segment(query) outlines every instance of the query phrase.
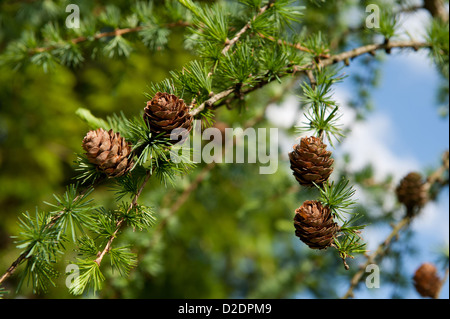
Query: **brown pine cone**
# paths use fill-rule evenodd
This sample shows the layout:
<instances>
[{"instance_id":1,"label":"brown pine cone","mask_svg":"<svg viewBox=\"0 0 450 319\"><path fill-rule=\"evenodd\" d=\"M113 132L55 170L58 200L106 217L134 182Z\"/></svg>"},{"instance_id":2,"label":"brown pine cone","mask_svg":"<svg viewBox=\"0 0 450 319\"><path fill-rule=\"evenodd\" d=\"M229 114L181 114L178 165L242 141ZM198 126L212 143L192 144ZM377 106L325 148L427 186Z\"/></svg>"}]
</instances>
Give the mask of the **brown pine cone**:
<instances>
[{"instance_id":1,"label":"brown pine cone","mask_svg":"<svg viewBox=\"0 0 450 319\"><path fill-rule=\"evenodd\" d=\"M326 150L327 145L323 143L321 139L313 136L312 137L301 138L300 144L295 145L292 152L289 155L291 168L296 179L302 186L313 187L315 182L318 186L327 181L333 170L332 165L335 161L330 157L332 152Z\"/></svg>"},{"instance_id":2,"label":"brown pine cone","mask_svg":"<svg viewBox=\"0 0 450 319\"><path fill-rule=\"evenodd\" d=\"M396 189L397 198L400 203L404 204L407 209L408 214L412 214L416 208L421 208L427 203L428 197L421 174L416 172L411 172L402 179Z\"/></svg>"},{"instance_id":3,"label":"brown pine cone","mask_svg":"<svg viewBox=\"0 0 450 319\"><path fill-rule=\"evenodd\" d=\"M192 124L193 118L189 111L188 107L183 100L172 94L158 92L153 98L153 99L147 102L147 105L144 110L144 120L154 135L162 134L162 137L168 138L172 144L185 140L192 128ZM171 132L176 128L185 129L177 139L170 139Z\"/></svg>"},{"instance_id":4,"label":"brown pine cone","mask_svg":"<svg viewBox=\"0 0 450 319\"><path fill-rule=\"evenodd\" d=\"M421 296L426 297L437 298L441 287L441 281L437 273L437 269L433 264L429 263L424 263L417 269L413 277L414 285L417 291Z\"/></svg>"},{"instance_id":5,"label":"brown pine cone","mask_svg":"<svg viewBox=\"0 0 450 319\"><path fill-rule=\"evenodd\" d=\"M338 226L334 221L330 210L328 206L323 206L319 201L305 201L302 206L296 209L294 218L295 234L306 244L313 249L325 249L331 245L338 230Z\"/></svg>"},{"instance_id":6,"label":"brown pine cone","mask_svg":"<svg viewBox=\"0 0 450 319\"><path fill-rule=\"evenodd\" d=\"M112 129L107 131L101 128L95 130L89 131L83 140L82 146L86 153L87 159L93 164L97 166L99 170L103 172L110 177L116 177L121 176L130 170L134 163L128 157L131 153L132 148L128 142L118 133L114 133Z\"/></svg>"},{"instance_id":7,"label":"brown pine cone","mask_svg":"<svg viewBox=\"0 0 450 319\"><path fill-rule=\"evenodd\" d=\"M435 18L437 18L443 21L443 22L447 22L449 18L448 13L446 9L444 0L424 0L424 4L423 7L430 12L431 15Z\"/></svg>"}]
</instances>

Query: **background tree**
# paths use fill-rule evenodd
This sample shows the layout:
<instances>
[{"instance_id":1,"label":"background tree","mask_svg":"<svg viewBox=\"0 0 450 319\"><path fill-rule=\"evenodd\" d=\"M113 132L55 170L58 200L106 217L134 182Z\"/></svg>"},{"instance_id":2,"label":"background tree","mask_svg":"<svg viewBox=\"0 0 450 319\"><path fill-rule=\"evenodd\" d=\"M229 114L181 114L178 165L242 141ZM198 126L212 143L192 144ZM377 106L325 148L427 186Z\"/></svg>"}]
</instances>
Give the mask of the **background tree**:
<instances>
[{"instance_id":1,"label":"background tree","mask_svg":"<svg viewBox=\"0 0 450 319\"><path fill-rule=\"evenodd\" d=\"M357 122L366 120L376 106L371 97L384 61L400 51L426 52L442 78L436 90L438 104L448 104L448 7L441 1L410 2L400 1L266 1L191 2L186 0L137 2L130 6L128 1L78 1L81 19L79 30L65 27L67 1L2 1L0 13L1 68L0 159L1 246L2 292L6 298L37 295L42 298L68 297L96 292L101 298L198 298L255 297L286 298L300 296L327 297L349 297L368 292L364 287L365 264L380 264L383 285L395 288L384 291L383 297L405 297L414 287L413 274L405 264L409 257L418 254L412 225L428 203L448 194L448 153L444 142L433 168L423 167L419 182L402 192L397 202L386 205L393 198L400 180L390 176L378 181L370 164L356 171L348 154L338 148ZM174 165L166 160L170 142L152 134L142 117L146 103L161 91L183 97L193 117L201 119L204 127L273 127L273 120L268 109L296 95L297 119L304 113L305 119L282 130L292 146L301 133L323 138L333 152L334 172L321 189L300 185L290 171L288 154L280 148L278 172L261 176L257 164L199 164L194 167ZM295 238L293 220L295 212L306 200L319 200L327 206L359 213L355 228L348 227L346 216L339 222L348 232L332 243L336 247L317 252ZM104 181L104 174L83 157L81 142L89 130L100 128L117 132L132 144L136 167L128 174ZM401 16L426 11L433 19L422 39L401 29ZM388 227L387 237L375 249L348 259L350 251L361 252L366 249L358 243L360 225L368 225L362 232ZM356 122L342 129L340 120L347 110L340 108L334 91L339 82L354 83L348 112L356 114ZM368 4L376 4L380 10L380 28L367 28ZM67 264L76 263L82 273L69 290L65 285ZM441 280L448 265L448 250L442 242L442 252L436 254ZM408 204L404 199L418 193L426 193L426 203ZM350 266L346 271L338 255ZM445 122L449 117L442 108Z\"/></svg>"}]
</instances>

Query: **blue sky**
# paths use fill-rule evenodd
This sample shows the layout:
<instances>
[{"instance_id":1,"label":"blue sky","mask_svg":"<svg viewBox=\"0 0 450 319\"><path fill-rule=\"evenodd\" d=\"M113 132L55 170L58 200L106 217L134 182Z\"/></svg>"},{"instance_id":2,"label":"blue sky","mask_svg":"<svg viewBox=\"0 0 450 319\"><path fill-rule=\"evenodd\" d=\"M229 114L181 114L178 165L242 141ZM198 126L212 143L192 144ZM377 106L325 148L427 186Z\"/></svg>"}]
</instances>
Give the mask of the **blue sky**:
<instances>
[{"instance_id":1,"label":"blue sky","mask_svg":"<svg viewBox=\"0 0 450 319\"><path fill-rule=\"evenodd\" d=\"M397 181L408 172L413 170L425 173L426 169L435 168L439 165L442 153L449 148L449 119L439 116L439 105L437 99L437 92L440 81L439 73L431 62L425 49L415 52L411 50L394 50L392 54L386 56L382 68L382 74L378 87L371 91L374 100L375 108L363 125L356 127L352 135L342 145L343 149L357 156L360 164L371 161L377 169L380 178L390 172ZM424 262L435 262L437 255L436 250L449 243L449 192L447 187L441 194L438 201L427 205L411 226L415 233L412 244L418 248L419 255L407 261L405 271L412 276L415 270ZM423 39L423 32L430 19L426 12L422 11L402 17L402 29L407 31L417 39ZM369 230L369 249L373 249L390 233L390 228ZM361 291L359 298L385 298L390 295L391 287L381 287L379 291ZM343 92L339 92L344 98L342 102L345 108L345 98L353 89L350 81L346 81L340 87ZM440 294L440 298L449 298L449 285L448 279ZM360 66L356 63L345 69L350 74ZM420 296L412 289L406 298L419 298ZM386 200L392 205L394 195ZM440 269L442 275L444 269Z\"/></svg>"},{"instance_id":2,"label":"blue sky","mask_svg":"<svg viewBox=\"0 0 450 319\"><path fill-rule=\"evenodd\" d=\"M436 92L439 85L439 74L426 57L425 51L417 53L399 54L389 57L384 65L383 76L380 87L373 92L377 112L387 115L391 121L395 137L389 147L398 154L398 156L416 159L419 164L419 170L423 172L425 168L438 166L442 152L449 148L449 119L438 116L438 106L436 98ZM418 232L416 237L421 253L417 260L411 260L410 271L414 271L422 262L435 260L436 256L434 250L439 245L448 242L448 229L449 221L448 216L449 196L448 187L442 194L438 202L427 207L427 215L417 221L412 225ZM441 298L449 298L448 279L446 285L441 293ZM427 217L434 220L428 227L421 227L417 224L424 222ZM434 209L438 212L429 212Z\"/></svg>"},{"instance_id":3,"label":"blue sky","mask_svg":"<svg viewBox=\"0 0 450 319\"><path fill-rule=\"evenodd\" d=\"M438 107L436 99L436 93L439 82L439 77L433 66L428 65L426 58L420 59L416 58L408 59L403 53L388 58L383 69L384 74L379 88L372 92L376 102L377 112L382 112L388 116L395 125L395 137L393 145L399 154L416 158L422 164L434 166L443 149L448 148L449 142L449 119L438 116ZM422 53L410 53L407 55L425 55ZM415 62L423 64L416 65Z\"/></svg>"},{"instance_id":4,"label":"blue sky","mask_svg":"<svg viewBox=\"0 0 450 319\"><path fill-rule=\"evenodd\" d=\"M425 173L425 169L439 166L442 152L449 148L449 120L439 116L436 95L439 82L439 74L430 63L425 51L420 53L413 52L405 53L397 53L387 56L382 68L382 77L379 86L372 91L375 107L365 123L355 129L342 145L345 150L360 157L361 164L371 161L378 170L379 179L387 173L395 174L396 181L407 172L413 170ZM412 275L422 262L435 262L437 255L436 250L443 245L448 244L449 224L448 212L449 204L448 187L441 195L438 202L428 204L411 226L415 232L413 245L419 247L419 255L408 261L405 271ZM373 249L389 234L390 228L369 230L369 249ZM358 298L387 298L393 287L381 287L379 291L367 291L359 290ZM353 89L349 80L338 87L337 92L344 100L340 102L345 106L345 98ZM448 279L439 298L449 298ZM416 298L421 297L412 289L406 298ZM345 72L352 73L352 67L348 67ZM371 149L375 149L374 155L370 153Z\"/></svg>"},{"instance_id":5,"label":"blue sky","mask_svg":"<svg viewBox=\"0 0 450 319\"><path fill-rule=\"evenodd\" d=\"M396 50L390 55L386 56L382 69L382 75L378 87L371 92L376 107L362 127L355 127L353 134L344 142L343 149L357 155L365 150L358 160L362 163L372 161L380 176L391 172L397 180L407 172L413 170L424 173L427 169L439 166L442 153L449 148L449 119L440 117L438 112L437 91L440 81L439 74L428 57L426 49L417 52ZM427 204L420 215L414 220L411 226L415 233L412 244L418 248L419 254L412 259L407 260L405 271L412 276L415 270L424 262L435 262L437 255L436 250L449 243L449 191L447 187L441 194L438 201ZM401 17L402 29L407 31L417 39L423 39L423 32L429 21L429 16L424 10ZM357 298L388 298L393 287L383 287L382 282L379 291L358 290ZM375 248L389 233L391 229L375 229L370 232L369 248ZM346 81L341 86L337 94L344 97L342 103L345 109L345 98L353 89L350 82ZM447 279L439 298L449 298L449 281ZM420 296L412 289L405 298L420 298ZM356 63L345 69L347 73L353 73L358 66ZM372 148L377 151L371 154ZM443 274L442 268L439 274Z\"/></svg>"}]
</instances>

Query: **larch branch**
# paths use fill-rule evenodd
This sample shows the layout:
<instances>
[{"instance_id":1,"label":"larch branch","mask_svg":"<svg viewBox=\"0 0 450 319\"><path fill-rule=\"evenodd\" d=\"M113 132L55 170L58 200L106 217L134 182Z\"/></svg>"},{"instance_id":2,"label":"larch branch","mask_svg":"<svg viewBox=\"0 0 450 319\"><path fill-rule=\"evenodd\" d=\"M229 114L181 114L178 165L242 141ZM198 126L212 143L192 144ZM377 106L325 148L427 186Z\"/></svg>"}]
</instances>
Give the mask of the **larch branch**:
<instances>
[{"instance_id":1,"label":"larch branch","mask_svg":"<svg viewBox=\"0 0 450 319\"><path fill-rule=\"evenodd\" d=\"M389 41L388 43L374 44L366 45L331 56L328 58L320 60L316 63L312 63L299 66L295 65L289 70L287 71L285 75L290 74L294 74L298 72L306 72L309 70L313 70L316 68L325 67L355 58L364 54L369 53L373 54L376 51L396 48L405 49L411 49L418 50L422 48L430 48L432 45L426 42L412 41ZM190 111L192 116L196 116L206 108L228 96L236 90L234 88L230 88L219 93L212 95L209 99ZM261 81L246 89L241 91L243 95L247 94L266 85L271 82L267 79L262 79Z\"/></svg>"},{"instance_id":2,"label":"larch branch","mask_svg":"<svg viewBox=\"0 0 450 319\"><path fill-rule=\"evenodd\" d=\"M215 168L217 164L216 162L212 162L205 166L204 166L197 176L185 190L178 197L174 204L169 207L169 211L167 215L160 223L156 229L151 241L148 247L152 247L159 238L162 230L166 225L168 221L182 206L189 198L190 194L195 191L202 182L206 178L207 174ZM244 130L248 128L252 127L263 121L265 117L266 110L271 104L275 103L281 99L285 95L281 94L273 96L267 101L260 114L246 121L243 126ZM285 90L289 90L295 85L296 81L292 80L285 88ZM233 144L237 143L233 140Z\"/></svg>"},{"instance_id":3,"label":"larch branch","mask_svg":"<svg viewBox=\"0 0 450 319\"><path fill-rule=\"evenodd\" d=\"M82 36L68 40L69 43L76 44L81 43L90 40L98 40L102 38L108 37L119 36L130 33L133 33L150 28L152 26L140 26L136 27L119 29L121 28L116 29L113 31L98 33L91 37L87 36ZM30 54L34 54L49 51L56 48L55 44L50 46L34 48L29 51ZM191 24L184 21L180 21L172 23L167 24L163 27L171 28L181 26L188 26Z\"/></svg>"},{"instance_id":4,"label":"larch branch","mask_svg":"<svg viewBox=\"0 0 450 319\"><path fill-rule=\"evenodd\" d=\"M270 0L269 3L262 7L260 9L256 15L240 30L237 32L233 39L230 40L223 49L221 53L222 53L224 56L227 52L240 38L251 26L252 22L253 22L257 19L256 18L263 14L266 10L272 6L275 1L276 0Z\"/></svg>"},{"instance_id":5,"label":"larch branch","mask_svg":"<svg viewBox=\"0 0 450 319\"><path fill-rule=\"evenodd\" d=\"M19 256L11 265L6 271L0 278L0 284L2 283L13 274L16 269L25 259L30 258L26 256L28 256L32 248L31 246L30 248L22 252ZM52 217L48 223L44 228L48 229L53 227L64 212L60 211ZM89 189L90 188L86 188L78 195L74 198L73 202L77 201L80 197L84 197ZM99 180L97 181L96 181L95 185L97 185L103 180Z\"/></svg>"},{"instance_id":6,"label":"larch branch","mask_svg":"<svg viewBox=\"0 0 450 319\"><path fill-rule=\"evenodd\" d=\"M111 248L112 243L125 222L125 218L124 217L120 219L119 219L116 224L116 228L114 232L110 237L107 243L104 248L101 252L99 252L98 256L95 261L98 265L99 267L101 263L104 256L108 253ZM141 194L144 188L151 176L152 175L151 170L148 170L146 174L145 178L140 187L138 191L135 195L127 210L127 213L131 211L137 204L137 201Z\"/></svg>"}]
</instances>

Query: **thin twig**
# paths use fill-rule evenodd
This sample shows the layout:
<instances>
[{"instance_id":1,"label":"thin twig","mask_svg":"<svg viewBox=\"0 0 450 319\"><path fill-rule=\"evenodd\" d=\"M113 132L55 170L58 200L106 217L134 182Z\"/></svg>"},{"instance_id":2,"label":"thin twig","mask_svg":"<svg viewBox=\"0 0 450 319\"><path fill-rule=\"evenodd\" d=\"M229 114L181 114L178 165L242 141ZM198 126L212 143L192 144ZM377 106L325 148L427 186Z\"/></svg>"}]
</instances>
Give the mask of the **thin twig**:
<instances>
[{"instance_id":1,"label":"thin twig","mask_svg":"<svg viewBox=\"0 0 450 319\"><path fill-rule=\"evenodd\" d=\"M278 40L271 36L267 36L259 32L256 34L262 38L267 39L274 42L277 42L277 44L282 45L288 46L296 49L303 52L312 53L310 49L301 45L302 44L296 43L291 43L287 41L279 39ZM331 56L327 53L323 54L321 54L320 53L319 58L328 58Z\"/></svg>"},{"instance_id":2,"label":"thin twig","mask_svg":"<svg viewBox=\"0 0 450 319\"><path fill-rule=\"evenodd\" d=\"M390 41L387 43L375 44L371 44L359 47L349 51L334 55L327 59L322 60L318 63L320 67L325 67L342 61L349 60L364 54L374 52L378 50L383 50L397 48L411 48L417 50L420 48L428 48L432 45L426 42L412 41Z\"/></svg>"},{"instance_id":3,"label":"thin twig","mask_svg":"<svg viewBox=\"0 0 450 319\"><path fill-rule=\"evenodd\" d=\"M19 256L11 265L6 271L0 278L0 284L2 283L13 274L18 266L25 260L29 258L29 254L32 248L31 246L30 248L22 252ZM65 211L60 211L52 217L48 223L47 225L46 223L45 229L47 229L51 228L56 224L57 220L61 217L64 212ZM79 195L78 195L74 198L73 202L77 201L80 197L84 197L86 193L90 190L90 187L89 187L82 190ZM93 187L97 185L104 180L102 179L96 181L94 185L91 187Z\"/></svg>"},{"instance_id":4,"label":"thin twig","mask_svg":"<svg viewBox=\"0 0 450 319\"><path fill-rule=\"evenodd\" d=\"M332 39L330 39L330 49L336 49L343 39L346 39L349 35L361 32L367 29L367 28L364 22L363 24L353 27L349 27L344 30L343 31L340 37L335 37ZM424 7L421 3L420 5L400 6L397 10L393 10L392 14L395 16L395 15L399 15L404 13L408 14L416 12L419 10L424 8Z\"/></svg>"},{"instance_id":5,"label":"thin twig","mask_svg":"<svg viewBox=\"0 0 450 319\"><path fill-rule=\"evenodd\" d=\"M149 28L152 26L137 26L139 27L130 28L116 29L113 31L99 33L91 37L89 36L82 36L68 40L71 44L76 44L90 40L98 40L102 38L108 37L119 36L130 33L135 33ZM55 49L57 45L50 45L52 46L34 48L29 51L29 54L33 55L34 54L49 51ZM181 26L181 27L190 26L190 22L181 21L167 24L163 27L171 28Z\"/></svg>"},{"instance_id":6,"label":"thin twig","mask_svg":"<svg viewBox=\"0 0 450 319\"><path fill-rule=\"evenodd\" d=\"M225 46L221 52L224 56L227 52L240 38L251 26L252 22L253 22L257 19L256 18L263 14L266 10L272 6L275 1L276 0L270 0L269 3L262 7L260 9L256 15L240 30L238 31L234 37L234 38L227 42L226 46Z\"/></svg>"},{"instance_id":7,"label":"thin twig","mask_svg":"<svg viewBox=\"0 0 450 319\"><path fill-rule=\"evenodd\" d=\"M197 115L207 107L211 106L218 101L226 97L230 94L236 90L232 88L231 88L214 95L206 101L204 102L196 108L190 111L191 116L195 116Z\"/></svg>"},{"instance_id":8,"label":"thin twig","mask_svg":"<svg viewBox=\"0 0 450 319\"><path fill-rule=\"evenodd\" d=\"M311 89L315 90L316 86L317 86L317 82L312 71L312 70L308 69L310 70L306 70L306 74L310 82L311 88Z\"/></svg>"},{"instance_id":9,"label":"thin twig","mask_svg":"<svg viewBox=\"0 0 450 319\"><path fill-rule=\"evenodd\" d=\"M222 55L226 55L228 51L240 38L251 26L251 23L256 20L255 19L266 11L269 7L273 5L274 0L270 0L268 4L262 7L258 12L242 29L237 32L235 36L231 40L227 39L226 40L225 45L221 52ZM214 74L215 67L213 66L208 74L208 77L210 77ZM191 113L196 113L191 115L193 115L193 116L198 114L200 111L193 110ZM232 90L235 91L235 88Z\"/></svg>"},{"instance_id":10,"label":"thin twig","mask_svg":"<svg viewBox=\"0 0 450 319\"><path fill-rule=\"evenodd\" d=\"M334 55L326 59L320 60L316 63L312 63L299 66L295 65L290 68L285 74L294 74L298 72L305 72L308 70L312 70L316 68L326 67L344 61L349 61L349 60L367 53L372 53L378 50L383 50L395 48L403 48L401 49L411 48L415 50L422 48L427 48L431 47L430 43L414 41L391 41L387 43L365 45L339 54ZM216 94L212 95L209 99L190 111L191 116L196 116L206 108L211 106L215 103L236 91L233 87ZM263 79L259 82L254 84L245 90L241 90L241 94L245 95L264 86L270 82L269 79Z\"/></svg>"},{"instance_id":11,"label":"thin twig","mask_svg":"<svg viewBox=\"0 0 450 319\"><path fill-rule=\"evenodd\" d=\"M29 254L29 250L28 250L19 255L19 256L11 265L7 270L2 276L0 279L0 284L13 274L16 269L27 257L25 257Z\"/></svg>"},{"instance_id":12,"label":"thin twig","mask_svg":"<svg viewBox=\"0 0 450 319\"><path fill-rule=\"evenodd\" d=\"M192 192L198 187L210 171L216 166L216 162L211 162L202 169L195 179L183 192L177 199L174 204L170 207L167 215L161 221L158 225L153 234L152 239L148 246L149 248L154 246L154 244L158 241L163 229L166 225L169 220L187 200Z\"/></svg>"},{"instance_id":13,"label":"thin twig","mask_svg":"<svg viewBox=\"0 0 450 319\"><path fill-rule=\"evenodd\" d=\"M350 282L350 287L346 293L342 298L345 299L352 297L354 288L357 286L365 272L366 267L371 264L375 263L376 259L382 256L386 251L386 249L390 244L393 238L405 227L410 223L411 219L408 215L401 220L395 226L391 232L383 242L379 245L377 249L373 254L369 255L365 264L360 267L359 271L355 273Z\"/></svg>"},{"instance_id":14,"label":"thin twig","mask_svg":"<svg viewBox=\"0 0 450 319\"><path fill-rule=\"evenodd\" d=\"M216 162L211 162L203 168L194 180L182 193L177 199L174 204L170 207L168 212L164 219L161 221L153 234L152 240L148 246L148 247L152 247L158 240L163 229L167 224L168 220L176 213L189 198L189 197L198 187L203 181L206 178L207 174L215 168L217 164ZM279 94L275 95L268 100L259 115L250 119L244 123L243 128L244 130L248 128L256 125L264 120L266 111L269 106L274 103L280 100L285 94ZM295 78L285 87L284 91L291 89L296 83ZM288 193L292 191L291 188ZM233 141L233 145L234 143L237 141Z\"/></svg>"}]
</instances>

